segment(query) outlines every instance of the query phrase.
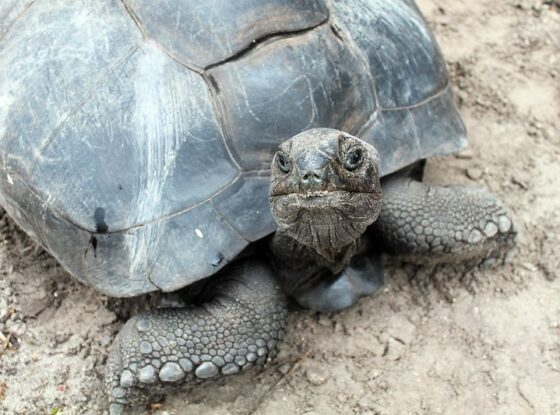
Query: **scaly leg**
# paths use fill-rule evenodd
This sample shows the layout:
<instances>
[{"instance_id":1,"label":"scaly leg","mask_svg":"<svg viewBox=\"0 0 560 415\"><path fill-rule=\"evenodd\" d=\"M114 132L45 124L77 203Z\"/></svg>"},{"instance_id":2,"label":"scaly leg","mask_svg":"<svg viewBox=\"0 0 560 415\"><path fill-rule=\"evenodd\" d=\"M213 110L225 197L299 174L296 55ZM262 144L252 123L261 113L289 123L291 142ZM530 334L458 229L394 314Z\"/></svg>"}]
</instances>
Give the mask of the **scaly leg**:
<instances>
[{"instance_id":1,"label":"scaly leg","mask_svg":"<svg viewBox=\"0 0 560 415\"><path fill-rule=\"evenodd\" d=\"M247 260L230 270L228 274L220 278L213 288L214 295L211 300L198 306L190 306L186 308L169 308L150 311L129 320L120 331L112 347L107 364L106 375L111 414L120 414L127 405L142 404L151 394L164 392L167 386L235 374L254 365L263 363L277 353L277 347L283 336L286 325L287 311L285 297L269 268L261 262Z\"/></svg>"},{"instance_id":2,"label":"scaly leg","mask_svg":"<svg viewBox=\"0 0 560 415\"><path fill-rule=\"evenodd\" d=\"M393 177L386 180L383 184L384 193L382 209L374 228L381 236L384 247L389 253L403 255L406 259L420 263L438 263L476 260L488 265L504 258L514 245L517 233L511 217L497 198L484 189L469 188L457 186L449 187L434 186L402 177Z\"/></svg>"}]
</instances>

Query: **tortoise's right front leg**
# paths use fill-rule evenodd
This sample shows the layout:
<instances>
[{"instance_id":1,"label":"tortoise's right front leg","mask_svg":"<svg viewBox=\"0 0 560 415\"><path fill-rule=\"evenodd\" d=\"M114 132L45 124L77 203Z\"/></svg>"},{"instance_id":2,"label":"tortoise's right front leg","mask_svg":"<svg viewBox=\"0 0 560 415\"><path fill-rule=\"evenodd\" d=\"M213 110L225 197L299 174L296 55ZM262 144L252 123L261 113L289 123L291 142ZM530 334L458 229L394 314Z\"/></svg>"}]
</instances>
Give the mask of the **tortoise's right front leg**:
<instances>
[{"instance_id":1,"label":"tortoise's right front leg","mask_svg":"<svg viewBox=\"0 0 560 415\"><path fill-rule=\"evenodd\" d=\"M286 324L287 310L285 297L269 268L264 263L248 260L235 267L213 286L214 295L211 300L198 306L154 310L132 318L123 327L117 336L111 350L106 369L106 376L111 414L120 414L125 406L141 404L151 395L164 392L166 386L230 375L262 363L277 354L277 346L283 337Z\"/></svg>"}]
</instances>

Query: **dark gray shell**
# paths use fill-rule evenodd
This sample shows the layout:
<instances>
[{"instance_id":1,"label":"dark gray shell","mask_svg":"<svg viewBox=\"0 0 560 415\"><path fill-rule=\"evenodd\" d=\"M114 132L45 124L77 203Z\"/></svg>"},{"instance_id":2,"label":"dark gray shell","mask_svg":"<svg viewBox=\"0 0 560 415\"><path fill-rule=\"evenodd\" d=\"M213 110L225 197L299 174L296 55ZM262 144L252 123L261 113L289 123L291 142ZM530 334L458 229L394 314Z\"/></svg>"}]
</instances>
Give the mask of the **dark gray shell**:
<instances>
[{"instance_id":1,"label":"dark gray shell","mask_svg":"<svg viewBox=\"0 0 560 415\"><path fill-rule=\"evenodd\" d=\"M254 0L176 1L128 0L64 1L2 0L0 6L0 202L19 225L55 256L72 275L111 295L128 296L160 289L170 292L212 274L229 262L248 244L275 230L268 205L268 166L278 143L304 130L314 127L331 127L347 131L377 146L385 175L419 159L458 150L466 144L463 124L455 107L446 69L436 42L412 0Z\"/></svg>"}]
</instances>

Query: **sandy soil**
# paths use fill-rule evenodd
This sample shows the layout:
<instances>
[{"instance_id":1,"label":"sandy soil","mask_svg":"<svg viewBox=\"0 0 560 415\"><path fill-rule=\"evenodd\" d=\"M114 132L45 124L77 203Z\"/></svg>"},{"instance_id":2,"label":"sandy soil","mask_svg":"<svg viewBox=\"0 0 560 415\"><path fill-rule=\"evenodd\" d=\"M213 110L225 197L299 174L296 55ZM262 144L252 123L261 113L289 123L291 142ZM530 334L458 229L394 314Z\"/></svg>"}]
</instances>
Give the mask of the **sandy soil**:
<instances>
[{"instance_id":1,"label":"sandy soil","mask_svg":"<svg viewBox=\"0 0 560 415\"><path fill-rule=\"evenodd\" d=\"M428 161L427 179L436 182L486 185L510 206L522 234L512 263L502 268L463 273L447 267L434 272L389 262L386 287L380 295L365 299L348 311L334 315L299 312L291 314L288 337L277 360L262 370L186 390L145 411L157 414L422 414L560 414L560 282L558 274L560 240L560 162L560 4L556 1L530 0L470 1L420 0L420 5L437 34L454 78L458 98L470 132L471 148L458 156ZM72 280L49 256L27 239L4 214L0 220L0 414L101 414L106 410L101 379L109 345L127 313L121 301L111 300Z\"/></svg>"}]
</instances>

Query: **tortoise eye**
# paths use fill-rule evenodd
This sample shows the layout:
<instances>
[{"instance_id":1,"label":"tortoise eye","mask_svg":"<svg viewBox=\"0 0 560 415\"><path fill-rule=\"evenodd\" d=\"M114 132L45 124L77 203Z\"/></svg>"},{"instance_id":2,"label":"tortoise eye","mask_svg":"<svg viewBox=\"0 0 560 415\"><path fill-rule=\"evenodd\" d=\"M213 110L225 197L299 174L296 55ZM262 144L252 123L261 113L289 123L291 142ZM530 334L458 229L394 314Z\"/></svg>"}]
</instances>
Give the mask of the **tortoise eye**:
<instances>
[{"instance_id":1,"label":"tortoise eye","mask_svg":"<svg viewBox=\"0 0 560 415\"><path fill-rule=\"evenodd\" d=\"M276 154L276 162L280 170L286 174L290 172L291 168L291 162L289 161L287 156L280 152Z\"/></svg>"},{"instance_id":2,"label":"tortoise eye","mask_svg":"<svg viewBox=\"0 0 560 415\"><path fill-rule=\"evenodd\" d=\"M363 160L363 148L355 146L348 150L345 154L344 159L344 166L348 171L352 171L356 169L356 168L360 166Z\"/></svg>"}]
</instances>

